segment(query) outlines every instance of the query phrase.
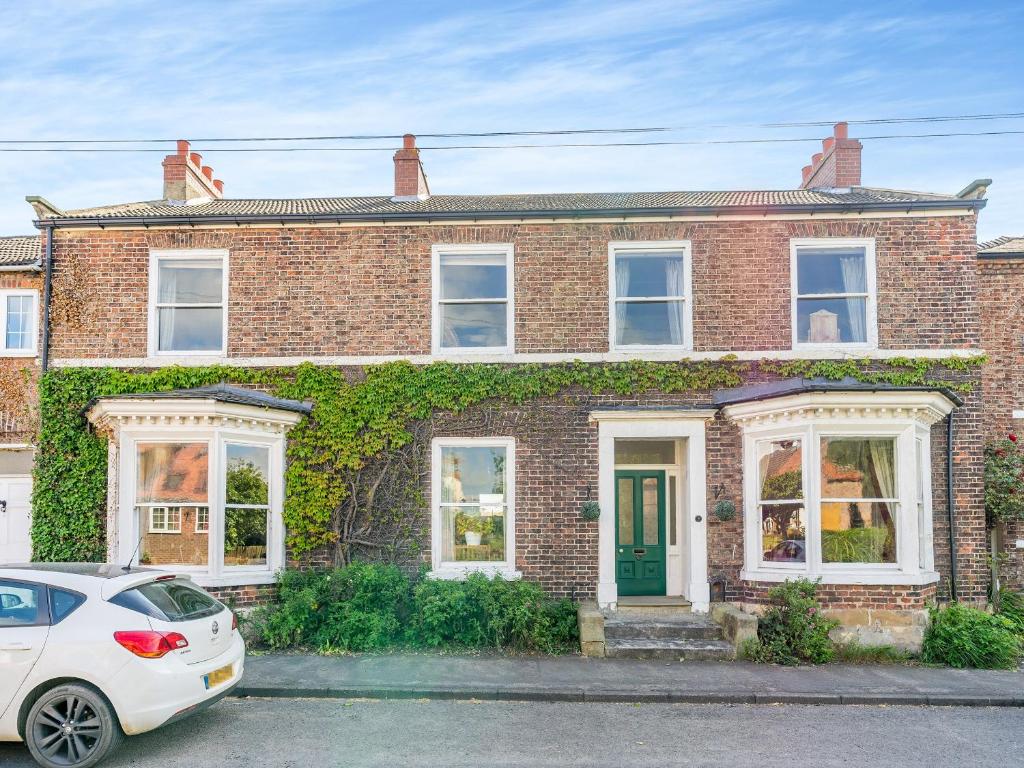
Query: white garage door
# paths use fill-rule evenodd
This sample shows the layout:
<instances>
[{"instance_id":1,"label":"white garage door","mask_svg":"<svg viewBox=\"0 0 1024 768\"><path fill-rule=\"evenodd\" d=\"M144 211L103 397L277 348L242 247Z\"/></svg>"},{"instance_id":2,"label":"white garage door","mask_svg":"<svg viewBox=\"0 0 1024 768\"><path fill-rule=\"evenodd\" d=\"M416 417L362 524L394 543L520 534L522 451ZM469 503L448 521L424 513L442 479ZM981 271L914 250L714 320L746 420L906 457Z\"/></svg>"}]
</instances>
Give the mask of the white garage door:
<instances>
[{"instance_id":1,"label":"white garage door","mask_svg":"<svg viewBox=\"0 0 1024 768\"><path fill-rule=\"evenodd\" d=\"M31 476L32 454L31 450L0 450L0 563L28 562L31 558L30 523L32 480Z\"/></svg>"}]
</instances>

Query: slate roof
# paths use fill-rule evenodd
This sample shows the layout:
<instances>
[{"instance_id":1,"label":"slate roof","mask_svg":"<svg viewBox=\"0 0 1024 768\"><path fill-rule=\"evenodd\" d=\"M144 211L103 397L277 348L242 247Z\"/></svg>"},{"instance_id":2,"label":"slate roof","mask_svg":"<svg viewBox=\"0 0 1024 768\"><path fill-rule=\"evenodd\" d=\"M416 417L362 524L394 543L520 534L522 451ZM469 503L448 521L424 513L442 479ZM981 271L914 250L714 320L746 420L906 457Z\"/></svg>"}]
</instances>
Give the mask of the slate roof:
<instances>
[{"instance_id":1,"label":"slate roof","mask_svg":"<svg viewBox=\"0 0 1024 768\"><path fill-rule=\"evenodd\" d=\"M219 384L193 388L154 392L103 396L96 398L85 407L84 411L88 411L96 401L118 399L194 399L213 400L219 402L268 408L306 414L311 413L313 408L311 403L279 398L258 391L221 383Z\"/></svg>"},{"instance_id":2,"label":"slate roof","mask_svg":"<svg viewBox=\"0 0 1024 768\"><path fill-rule=\"evenodd\" d=\"M837 380L817 378L794 377L785 380L755 384L715 391L712 395L713 406L721 408L725 406L811 392L872 392L905 391L939 392L957 407L964 403L955 393L945 387L921 386L899 386L882 382L876 383L865 382L849 377Z\"/></svg>"},{"instance_id":3,"label":"slate roof","mask_svg":"<svg viewBox=\"0 0 1024 768\"><path fill-rule=\"evenodd\" d=\"M36 236L0 236L0 267L28 267L37 266L41 259L41 251L40 238Z\"/></svg>"},{"instance_id":4,"label":"slate roof","mask_svg":"<svg viewBox=\"0 0 1024 768\"><path fill-rule=\"evenodd\" d=\"M279 219L302 220L306 218L362 220L489 215L516 217L527 215L622 215L631 213L718 212L725 210L778 211L820 209L897 209L920 207L984 206L984 200L969 200L949 195L860 187L839 190L825 189L795 190L640 192L634 193L572 193L504 195L435 195L423 200L395 200L387 196L333 197L287 199L222 199L193 204L169 204L165 201L146 201L52 213L47 219L70 223L161 219L197 221L213 219Z\"/></svg>"},{"instance_id":5,"label":"slate roof","mask_svg":"<svg viewBox=\"0 0 1024 768\"><path fill-rule=\"evenodd\" d=\"M1002 236L994 240L979 244L979 256L991 258L995 258L1011 256L1024 257L1024 236Z\"/></svg>"}]
</instances>

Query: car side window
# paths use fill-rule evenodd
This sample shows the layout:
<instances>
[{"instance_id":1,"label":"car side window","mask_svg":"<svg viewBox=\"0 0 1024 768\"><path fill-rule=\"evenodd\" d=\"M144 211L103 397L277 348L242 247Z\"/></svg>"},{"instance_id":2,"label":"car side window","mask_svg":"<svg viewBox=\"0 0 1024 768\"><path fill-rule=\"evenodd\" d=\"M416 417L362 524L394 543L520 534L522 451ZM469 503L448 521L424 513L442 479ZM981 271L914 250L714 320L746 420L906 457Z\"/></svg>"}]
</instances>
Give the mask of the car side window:
<instances>
[{"instance_id":1,"label":"car side window","mask_svg":"<svg viewBox=\"0 0 1024 768\"><path fill-rule=\"evenodd\" d=\"M44 588L40 585L17 581L0 580L0 628L38 625L47 623L47 612Z\"/></svg>"},{"instance_id":2,"label":"car side window","mask_svg":"<svg viewBox=\"0 0 1024 768\"><path fill-rule=\"evenodd\" d=\"M56 625L76 610L79 606L85 602L85 597L78 593L50 587L49 592L51 624Z\"/></svg>"}]
</instances>

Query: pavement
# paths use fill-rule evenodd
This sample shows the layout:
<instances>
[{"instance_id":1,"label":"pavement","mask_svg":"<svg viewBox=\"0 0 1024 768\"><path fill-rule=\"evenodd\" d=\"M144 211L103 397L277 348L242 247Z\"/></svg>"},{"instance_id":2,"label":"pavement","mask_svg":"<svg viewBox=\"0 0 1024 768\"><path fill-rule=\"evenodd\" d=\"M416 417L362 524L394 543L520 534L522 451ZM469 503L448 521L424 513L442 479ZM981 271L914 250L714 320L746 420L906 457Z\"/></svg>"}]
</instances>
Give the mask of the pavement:
<instances>
[{"instance_id":1,"label":"pavement","mask_svg":"<svg viewBox=\"0 0 1024 768\"><path fill-rule=\"evenodd\" d=\"M494 701L733 704L873 704L1024 707L1024 671L961 670L920 666L831 664L818 666L786 667L738 662L674 662L587 658L578 656L538 657L420 655L416 654L331 656L269 654L248 657L242 682L232 694L236 696L300 698L411 698Z\"/></svg>"},{"instance_id":2,"label":"pavement","mask_svg":"<svg viewBox=\"0 0 1024 768\"><path fill-rule=\"evenodd\" d=\"M227 699L191 718L127 740L120 750L103 763L103 768L280 768L361 767L444 768L613 767L698 766L712 768L768 768L779 766L902 768L1011 768L1024 752L1024 710L1016 708L864 706L765 706L742 704L647 704L491 701L284 699ZM21 744L0 744L0 767L35 768L27 749Z\"/></svg>"}]
</instances>

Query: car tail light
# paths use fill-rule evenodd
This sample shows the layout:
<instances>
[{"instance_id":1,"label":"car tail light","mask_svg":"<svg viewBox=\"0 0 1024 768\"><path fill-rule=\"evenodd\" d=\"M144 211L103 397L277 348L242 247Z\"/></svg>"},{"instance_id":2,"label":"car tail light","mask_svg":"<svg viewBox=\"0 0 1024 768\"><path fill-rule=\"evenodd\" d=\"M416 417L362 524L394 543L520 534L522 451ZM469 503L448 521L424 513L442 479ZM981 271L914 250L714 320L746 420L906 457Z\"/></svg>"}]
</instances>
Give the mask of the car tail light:
<instances>
[{"instance_id":1,"label":"car tail light","mask_svg":"<svg viewBox=\"0 0 1024 768\"><path fill-rule=\"evenodd\" d=\"M188 647L188 641L184 636L176 632L138 631L120 631L114 633L114 639L122 646L134 654L143 658L160 658L172 651Z\"/></svg>"},{"instance_id":2,"label":"car tail light","mask_svg":"<svg viewBox=\"0 0 1024 768\"><path fill-rule=\"evenodd\" d=\"M237 630L238 628L238 622L237 617L233 612L232 615L232 622L231 627L232 631Z\"/></svg>"}]
</instances>

